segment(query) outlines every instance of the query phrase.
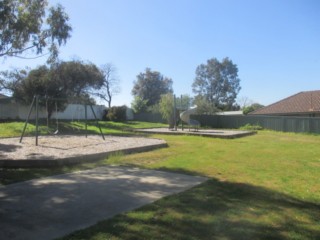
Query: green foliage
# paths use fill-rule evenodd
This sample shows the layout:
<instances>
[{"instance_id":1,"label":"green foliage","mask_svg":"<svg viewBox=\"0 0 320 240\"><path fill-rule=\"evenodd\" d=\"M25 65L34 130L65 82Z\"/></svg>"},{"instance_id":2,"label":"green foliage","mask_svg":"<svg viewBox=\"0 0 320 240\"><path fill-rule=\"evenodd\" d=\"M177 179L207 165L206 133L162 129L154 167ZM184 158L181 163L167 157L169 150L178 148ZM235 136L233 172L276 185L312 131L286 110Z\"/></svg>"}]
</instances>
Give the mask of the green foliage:
<instances>
[{"instance_id":1,"label":"green foliage","mask_svg":"<svg viewBox=\"0 0 320 240\"><path fill-rule=\"evenodd\" d=\"M57 81L59 84L59 89L69 98L80 98L90 93L94 90L99 89L102 87L104 80L104 76L98 67L94 64L89 62L77 61L69 61L67 62L62 62L56 65L50 69L50 77L53 81Z\"/></svg>"},{"instance_id":2,"label":"green foliage","mask_svg":"<svg viewBox=\"0 0 320 240\"><path fill-rule=\"evenodd\" d=\"M157 104L160 100L162 94L166 94L172 92L172 79L165 77L159 72L155 71L151 71L151 69L147 68L144 73L140 73L137 77L137 79L134 83L134 85L132 91L132 95L136 97L137 96L144 100L147 100L147 106L151 106Z\"/></svg>"},{"instance_id":3,"label":"green foliage","mask_svg":"<svg viewBox=\"0 0 320 240\"><path fill-rule=\"evenodd\" d=\"M147 109L147 113L148 112L156 114L159 114L160 112L160 104L159 103L148 107Z\"/></svg>"},{"instance_id":4,"label":"green foliage","mask_svg":"<svg viewBox=\"0 0 320 240\"><path fill-rule=\"evenodd\" d=\"M167 125L161 123L141 122L132 121L122 122L100 121L99 123L102 129L105 134L109 134L120 135L124 133L124 131L127 136L130 133L125 131L137 128L148 128L167 127ZM24 126L24 122L9 121L11 122L0 123L0 138L5 137L17 137L21 136L22 130ZM85 135L85 122L83 121L69 122L71 121L64 121L60 120L59 123L59 132L65 134L78 134ZM91 134L100 134L95 122L88 121L88 132ZM33 121L28 124L25 134L25 136L33 136L35 132L35 122ZM48 130L47 125L45 121L40 121L39 123L40 135L44 135L48 134ZM52 120L49 128L50 132L54 132L56 129L56 123ZM76 132L74 131L76 128Z\"/></svg>"},{"instance_id":5,"label":"green foliage","mask_svg":"<svg viewBox=\"0 0 320 240\"><path fill-rule=\"evenodd\" d=\"M58 47L66 43L67 39L70 38L70 33L72 29L68 22L69 18L61 5L48 8L48 0L30 0L26 1L22 0L4 0L0 2L0 27L1 31L0 38L0 57L5 57L20 56L24 53L30 53L43 54L44 50L48 50L50 53L49 61L54 63L58 55ZM46 18L46 12L48 13ZM28 57L25 54L24 57Z\"/></svg>"},{"instance_id":6,"label":"green foliage","mask_svg":"<svg viewBox=\"0 0 320 240\"><path fill-rule=\"evenodd\" d=\"M27 77L29 70L30 69L17 69L15 68L11 71L1 71L0 74L0 91L4 90L8 92L13 92L13 89L15 89L17 84L22 81Z\"/></svg>"},{"instance_id":7,"label":"green foliage","mask_svg":"<svg viewBox=\"0 0 320 240\"><path fill-rule=\"evenodd\" d=\"M145 100L143 99L139 96L135 96L133 102L131 104L132 110L133 108L134 113L137 113L146 112L148 108L147 104L148 102L148 100Z\"/></svg>"},{"instance_id":8,"label":"green foliage","mask_svg":"<svg viewBox=\"0 0 320 240\"><path fill-rule=\"evenodd\" d=\"M207 60L207 64L202 64L197 67L196 72L196 76L192 85L193 92L198 96L204 97L211 105L216 107L222 110L231 110L233 105L235 102L237 95L241 88L240 85L240 80L238 77L238 69L236 65L229 59L225 58L220 62L215 58Z\"/></svg>"},{"instance_id":9,"label":"green foliage","mask_svg":"<svg viewBox=\"0 0 320 240\"><path fill-rule=\"evenodd\" d=\"M170 147L149 152L113 157L94 164L82 164L77 166L54 169L0 169L1 183L5 184L38 177L64 173L113 164L119 164L205 176L209 178L207 182L181 193L166 197L143 207L101 222L89 228L80 230L62 239L86 239L90 240L115 239L216 239L297 239L301 240L318 239L319 233L319 214L320 209L319 172L320 139L318 135L299 134L264 131L252 136L238 139L215 139L192 136L153 135L165 139ZM126 128L164 127L164 125L147 123L132 122L126 123L100 122L105 133L111 129L120 134ZM1 125L0 129L11 129L13 125Z\"/></svg>"},{"instance_id":10,"label":"green foliage","mask_svg":"<svg viewBox=\"0 0 320 240\"><path fill-rule=\"evenodd\" d=\"M247 114L256 110L260 108L264 107L264 106L258 103L255 103L251 105L243 108L243 114L247 115Z\"/></svg>"},{"instance_id":11,"label":"green foliage","mask_svg":"<svg viewBox=\"0 0 320 240\"><path fill-rule=\"evenodd\" d=\"M122 122L126 121L126 111L127 107L125 106L115 106L108 109L107 116L107 120L112 121L118 122Z\"/></svg>"},{"instance_id":12,"label":"green foliage","mask_svg":"<svg viewBox=\"0 0 320 240\"><path fill-rule=\"evenodd\" d=\"M286 240L297 239L302 240L317 239L319 235L319 221L320 199L318 170L319 168L320 140L319 136L262 131L253 136L232 140L207 138L187 136L173 136L155 135L166 140L170 147L154 151L124 156L113 160L112 164L130 165L188 174L205 176L209 178L207 182L181 193L167 197L138 209L101 222L87 229L81 230L63 238L64 240L79 239L99 240L106 239L154 239L158 237L162 239L281 239Z\"/></svg>"},{"instance_id":13,"label":"green foliage","mask_svg":"<svg viewBox=\"0 0 320 240\"><path fill-rule=\"evenodd\" d=\"M205 97L201 96L197 96L194 101L195 105L197 105L197 112L200 114L213 114L217 112L218 110L215 105L209 102Z\"/></svg>"},{"instance_id":14,"label":"green foliage","mask_svg":"<svg viewBox=\"0 0 320 240\"><path fill-rule=\"evenodd\" d=\"M179 97L176 104L178 106L179 106L184 109L188 109L192 104L192 97L191 99L190 95L187 94L181 95L180 99Z\"/></svg>"},{"instance_id":15,"label":"green foliage","mask_svg":"<svg viewBox=\"0 0 320 240\"><path fill-rule=\"evenodd\" d=\"M258 125L247 124L239 128L242 130L263 130L263 127L257 124Z\"/></svg>"},{"instance_id":16,"label":"green foliage","mask_svg":"<svg viewBox=\"0 0 320 240\"><path fill-rule=\"evenodd\" d=\"M55 111L55 107L56 101L44 100L44 98L58 98L62 100L57 102L59 111L63 110L67 102L73 98L77 98L78 103L81 98L84 102L91 103L92 101L88 93L95 89L98 89L102 86L104 79L102 72L92 63L86 63L79 61L72 61L70 62L62 62L50 68L44 65L29 71L29 72L22 70L5 71L0 73L1 78L3 81L3 86L8 90L12 91L14 98L23 103L27 104L27 105L31 103L34 95L38 95L42 99L39 103L39 105L48 109L48 115L50 116L53 111Z\"/></svg>"},{"instance_id":17,"label":"green foliage","mask_svg":"<svg viewBox=\"0 0 320 240\"><path fill-rule=\"evenodd\" d=\"M159 103L160 109L159 109L163 119L166 119L170 124L173 120L174 110L174 98L173 94L169 93L170 94L161 95L161 98Z\"/></svg>"}]
</instances>

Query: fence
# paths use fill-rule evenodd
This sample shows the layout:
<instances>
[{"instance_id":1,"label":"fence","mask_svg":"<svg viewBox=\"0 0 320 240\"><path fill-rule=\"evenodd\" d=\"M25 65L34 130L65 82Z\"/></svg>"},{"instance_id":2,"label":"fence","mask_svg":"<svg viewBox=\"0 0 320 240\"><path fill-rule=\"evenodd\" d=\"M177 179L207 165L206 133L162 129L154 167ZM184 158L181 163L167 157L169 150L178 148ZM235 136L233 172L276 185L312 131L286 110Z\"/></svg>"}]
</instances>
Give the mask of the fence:
<instances>
[{"instance_id":1,"label":"fence","mask_svg":"<svg viewBox=\"0 0 320 240\"><path fill-rule=\"evenodd\" d=\"M264 128L277 131L290 132L298 132L315 133L320 134L320 118L304 117L277 116L229 116L207 115L195 115L190 118L198 120L202 126L206 126L214 128L239 128L247 124L258 125Z\"/></svg>"},{"instance_id":2,"label":"fence","mask_svg":"<svg viewBox=\"0 0 320 240\"><path fill-rule=\"evenodd\" d=\"M137 113L139 114L134 114L134 120L137 121L153 122L158 123L164 123L168 122L166 120L162 118L161 114L157 113Z\"/></svg>"},{"instance_id":3,"label":"fence","mask_svg":"<svg viewBox=\"0 0 320 240\"><path fill-rule=\"evenodd\" d=\"M235 116L213 115L192 115L191 118L197 120L201 123L201 126L205 126L213 128L223 128L236 129L248 124L254 125L258 125L266 129L278 131L289 132L300 132L313 133L320 134L320 118L316 117L301 117L279 116ZM134 119L138 121L159 122L166 123L166 121L162 118L160 114L144 113L139 114L135 114Z\"/></svg>"},{"instance_id":4,"label":"fence","mask_svg":"<svg viewBox=\"0 0 320 240\"><path fill-rule=\"evenodd\" d=\"M7 103L0 103L0 119L5 120L11 119L24 120L27 118L29 107L24 105L13 102ZM52 119L56 118L66 120L80 120L85 119L85 109L84 105L78 104L69 104L66 109L62 112L54 112L51 117ZM105 106L98 105L94 105L93 108L98 119L102 119L103 113L104 115ZM41 108L39 112L39 118L47 118L47 113L45 108ZM87 119L95 119L95 118L90 108L91 107L87 107ZM29 119L35 119L35 112L34 109Z\"/></svg>"}]
</instances>

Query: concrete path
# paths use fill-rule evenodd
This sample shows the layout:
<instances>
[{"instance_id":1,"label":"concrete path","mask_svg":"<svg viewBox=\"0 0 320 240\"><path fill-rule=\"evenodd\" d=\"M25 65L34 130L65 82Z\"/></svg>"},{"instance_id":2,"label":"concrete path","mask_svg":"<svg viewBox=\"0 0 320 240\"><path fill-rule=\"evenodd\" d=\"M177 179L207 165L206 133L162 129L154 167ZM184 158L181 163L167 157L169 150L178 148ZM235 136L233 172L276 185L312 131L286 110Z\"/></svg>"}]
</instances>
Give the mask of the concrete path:
<instances>
[{"instance_id":1,"label":"concrete path","mask_svg":"<svg viewBox=\"0 0 320 240\"><path fill-rule=\"evenodd\" d=\"M61 175L4 186L0 186L0 239L22 240L38 240L52 239L60 237L79 229L85 228L96 223L101 220L113 217L114 215L128 211L152 202L165 196L183 191L203 182L207 178L190 176L180 174L134 168L122 167L104 167L96 169L68 174Z\"/></svg>"}]
</instances>

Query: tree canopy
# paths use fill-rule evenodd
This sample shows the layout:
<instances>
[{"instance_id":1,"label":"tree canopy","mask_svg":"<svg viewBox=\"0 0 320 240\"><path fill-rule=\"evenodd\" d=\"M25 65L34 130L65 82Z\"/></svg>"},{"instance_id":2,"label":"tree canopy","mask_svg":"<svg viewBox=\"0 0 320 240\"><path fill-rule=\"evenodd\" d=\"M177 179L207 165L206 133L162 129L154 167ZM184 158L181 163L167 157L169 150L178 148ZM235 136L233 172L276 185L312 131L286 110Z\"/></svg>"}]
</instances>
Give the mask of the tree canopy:
<instances>
[{"instance_id":1,"label":"tree canopy","mask_svg":"<svg viewBox=\"0 0 320 240\"><path fill-rule=\"evenodd\" d=\"M174 95L171 93L167 93L169 94L165 94L161 95L161 98L159 103L160 109L159 109L163 119L166 119L171 126L174 125L174 120L173 122L174 116Z\"/></svg>"},{"instance_id":2,"label":"tree canopy","mask_svg":"<svg viewBox=\"0 0 320 240\"><path fill-rule=\"evenodd\" d=\"M152 106L158 103L159 103L162 94L172 93L173 92L172 87L172 79L165 77L159 72L155 71L151 71L151 69L147 68L144 73L139 73L141 74L137 75L137 79L134 83L133 90L132 88L132 93L134 97L138 96L139 97L143 100L147 100L147 106Z\"/></svg>"},{"instance_id":3,"label":"tree canopy","mask_svg":"<svg viewBox=\"0 0 320 240\"><path fill-rule=\"evenodd\" d=\"M50 70L50 74L51 80L59 83L59 88L61 88L68 98L78 98L85 94L93 93L93 91L101 88L103 84L104 80L104 75L96 65L92 63L87 63L80 61L71 61L67 62L62 62L56 65Z\"/></svg>"},{"instance_id":4,"label":"tree canopy","mask_svg":"<svg viewBox=\"0 0 320 240\"><path fill-rule=\"evenodd\" d=\"M48 8L48 0L2 0L0 3L0 27L1 31L0 38L0 57L17 57L30 58L30 55L22 55L25 53L32 53L36 55L46 55L45 49L50 53L49 61L54 62L58 55L58 47L65 43L69 37L72 30L71 26L68 22L69 18L61 5Z\"/></svg>"},{"instance_id":5,"label":"tree canopy","mask_svg":"<svg viewBox=\"0 0 320 240\"><path fill-rule=\"evenodd\" d=\"M241 88L240 85L240 80L238 77L238 68L229 58L225 58L220 62L215 58L213 58L208 60L206 64L202 64L197 67L196 72L196 76L192 85L193 91L199 99L200 96L203 102L203 98L214 107L216 107L222 110L230 110L235 102L237 95Z\"/></svg>"},{"instance_id":6,"label":"tree canopy","mask_svg":"<svg viewBox=\"0 0 320 240\"><path fill-rule=\"evenodd\" d=\"M136 113L146 112L148 108L147 105L148 100L144 100L140 97L139 96L135 96L133 102L132 100L131 106L135 114Z\"/></svg>"},{"instance_id":7,"label":"tree canopy","mask_svg":"<svg viewBox=\"0 0 320 240\"><path fill-rule=\"evenodd\" d=\"M265 106L258 103L254 103L250 105L243 108L243 114L247 115L247 114L256 110L264 107Z\"/></svg>"},{"instance_id":8,"label":"tree canopy","mask_svg":"<svg viewBox=\"0 0 320 240\"><path fill-rule=\"evenodd\" d=\"M97 66L91 63L86 63L79 61L72 61L70 62L62 62L50 68L45 65L37 67L38 68L29 71L25 70L21 70L5 71L0 73L0 78L3 88L11 91L14 98L18 101L26 104L30 104L35 94L45 99L59 98L58 105L58 110L63 110L66 103L72 103L84 101L87 102L91 102L90 93L95 90L101 88L104 78L103 74ZM55 101L46 101L44 100L40 102L40 106L47 107L49 117L55 109Z\"/></svg>"}]
</instances>

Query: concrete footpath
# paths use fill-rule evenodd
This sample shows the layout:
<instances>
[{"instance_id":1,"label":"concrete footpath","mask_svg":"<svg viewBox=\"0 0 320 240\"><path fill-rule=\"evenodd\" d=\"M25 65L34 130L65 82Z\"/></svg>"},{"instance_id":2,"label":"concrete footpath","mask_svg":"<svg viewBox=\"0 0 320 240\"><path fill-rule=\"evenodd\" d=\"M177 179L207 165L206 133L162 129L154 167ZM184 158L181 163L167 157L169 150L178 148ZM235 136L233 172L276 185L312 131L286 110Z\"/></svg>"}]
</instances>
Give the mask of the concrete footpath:
<instances>
[{"instance_id":1,"label":"concrete footpath","mask_svg":"<svg viewBox=\"0 0 320 240\"><path fill-rule=\"evenodd\" d=\"M90 226L102 220L113 217L114 215L131 210L152 202L165 196L186 190L207 180L206 178L166 172L125 167L119 167L112 166L108 167L103 167L91 170L55 176L13 184L6 186L0 186L0 239L20 240L39 240L52 239L63 236L74 231Z\"/></svg>"}]
</instances>

